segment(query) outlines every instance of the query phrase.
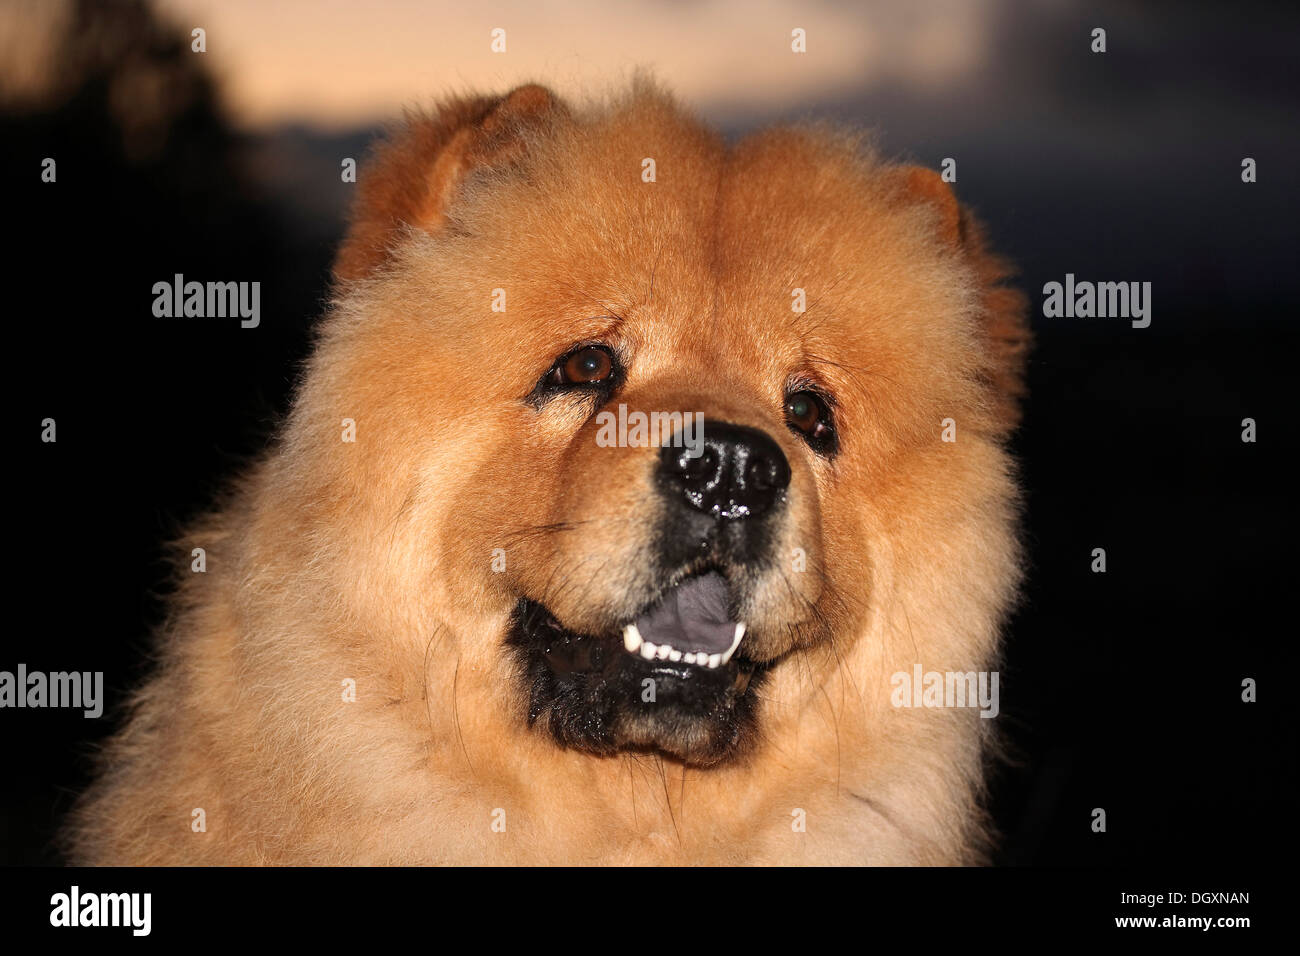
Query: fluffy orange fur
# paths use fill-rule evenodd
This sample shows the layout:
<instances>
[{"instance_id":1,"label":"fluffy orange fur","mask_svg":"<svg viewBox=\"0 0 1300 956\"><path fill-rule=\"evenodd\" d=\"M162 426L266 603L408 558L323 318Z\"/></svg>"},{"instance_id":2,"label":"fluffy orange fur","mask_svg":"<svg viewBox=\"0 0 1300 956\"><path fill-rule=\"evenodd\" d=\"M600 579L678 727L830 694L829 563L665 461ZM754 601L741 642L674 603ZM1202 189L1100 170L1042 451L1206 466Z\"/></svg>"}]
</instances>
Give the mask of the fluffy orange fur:
<instances>
[{"instance_id":1,"label":"fluffy orange fur","mask_svg":"<svg viewBox=\"0 0 1300 956\"><path fill-rule=\"evenodd\" d=\"M68 828L73 860L93 864L640 864L950 864L980 861L990 841L980 801L992 730L974 709L895 708L889 700L893 672L995 670L1001 621L1018 588L1015 481L1005 442L1016 421L1026 335L1023 303L967 213L935 173L883 162L858 135L822 126L770 129L730 146L648 82L608 102L574 108L537 86L412 114L364 172L352 228L337 258L335 296L290 414L274 446L181 544L207 549L207 573L185 574L159 642L159 661ZM526 721L516 668L501 644L517 596L544 590L567 626L580 627L639 583L650 530L643 514L652 449L598 449L579 410L542 415L520 400L570 343L616 334L634 360L620 400L640 409L685 409L767 430L791 461L791 511L780 545L803 548L814 572L773 584L761 597L752 628L758 648L795 636L762 692L759 741L744 758L705 769L638 752L603 758L563 749ZM811 376L836 395L842 453L819 460L783 425L782 393L792 376ZM534 529L583 516L582 533L533 534ZM807 312L791 312L793 288L807 289ZM507 290L507 312L489 309L496 288ZM940 441L945 418L957 422L957 442ZM356 442L341 441L343 419L356 421ZM644 157L655 159L656 182L641 180ZM493 572L492 549L504 549L508 570ZM355 680L356 702L343 700L343 681Z\"/></svg>"}]
</instances>

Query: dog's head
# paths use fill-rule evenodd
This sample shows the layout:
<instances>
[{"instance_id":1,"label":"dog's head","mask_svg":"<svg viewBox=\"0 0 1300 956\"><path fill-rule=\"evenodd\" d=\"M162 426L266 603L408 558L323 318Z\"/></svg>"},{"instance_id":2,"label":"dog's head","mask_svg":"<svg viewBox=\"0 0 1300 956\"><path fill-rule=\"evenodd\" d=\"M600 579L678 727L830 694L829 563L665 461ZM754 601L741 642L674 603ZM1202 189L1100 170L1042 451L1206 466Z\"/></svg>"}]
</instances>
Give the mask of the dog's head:
<instances>
[{"instance_id":1,"label":"dog's head","mask_svg":"<svg viewBox=\"0 0 1300 956\"><path fill-rule=\"evenodd\" d=\"M878 548L972 495L989 460L962 448L997 448L1013 424L1022 338L1017 304L946 183L927 171L881 164L856 138L819 128L773 131L730 147L644 84L629 96L604 108L575 112L542 87L525 86L502 98L458 100L429 115L414 114L362 173L353 227L335 265L340 291L290 428L290 441L319 442L324 508L350 515L355 534L335 545L360 617L416 632L426 654L455 653L458 672L502 675L502 706L563 746L598 754L645 748L705 766L741 754L762 735L764 686L811 648L847 649L871 614ZM356 443L339 451L341 419L353 421ZM960 440L943 442L950 421Z\"/></svg>"}]
</instances>

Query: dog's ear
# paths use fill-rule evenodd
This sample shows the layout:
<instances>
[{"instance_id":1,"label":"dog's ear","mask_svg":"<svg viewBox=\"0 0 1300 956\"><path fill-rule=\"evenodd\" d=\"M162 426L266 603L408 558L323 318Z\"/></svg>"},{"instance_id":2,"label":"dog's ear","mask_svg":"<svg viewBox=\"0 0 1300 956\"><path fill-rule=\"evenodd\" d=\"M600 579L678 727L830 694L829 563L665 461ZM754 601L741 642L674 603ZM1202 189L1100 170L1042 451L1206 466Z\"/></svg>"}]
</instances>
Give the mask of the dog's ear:
<instances>
[{"instance_id":1,"label":"dog's ear","mask_svg":"<svg viewBox=\"0 0 1300 956\"><path fill-rule=\"evenodd\" d=\"M962 210L949 184L942 179L941 175L927 168L916 166L908 166L901 169L903 191L909 200L924 203L937 213L938 234L942 240L953 245L961 245L964 235Z\"/></svg>"},{"instance_id":2,"label":"dog's ear","mask_svg":"<svg viewBox=\"0 0 1300 956\"><path fill-rule=\"evenodd\" d=\"M540 85L523 85L505 96L461 98L444 103L431 114L422 111L408 112L400 129L378 148L359 176L359 193L352 214L349 231L334 262L334 276L341 280L363 279L389 259L394 239L406 225L435 232L446 222L446 211L457 187L471 169L480 166L499 166L519 162L525 151L525 132L569 113L556 95Z\"/></svg>"},{"instance_id":3,"label":"dog's ear","mask_svg":"<svg viewBox=\"0 0 1300 956\"><path fill-rule=\"evenodd\" d=\"M987 364L984 374L991 386L998 423L1009 432L1020 419L1020 400L1025 390L1024 377L1030 337L1027 321L1028 300L1020 290L1008 284L1013 272L1009 262L990 253L984 230L969 209L960 204L951 187L937 172L921 167L910 166L901 168L902 190L908 201L924 203L936 212L939 238L972 264L982 291Z\"/></svg>"}]
</instances>

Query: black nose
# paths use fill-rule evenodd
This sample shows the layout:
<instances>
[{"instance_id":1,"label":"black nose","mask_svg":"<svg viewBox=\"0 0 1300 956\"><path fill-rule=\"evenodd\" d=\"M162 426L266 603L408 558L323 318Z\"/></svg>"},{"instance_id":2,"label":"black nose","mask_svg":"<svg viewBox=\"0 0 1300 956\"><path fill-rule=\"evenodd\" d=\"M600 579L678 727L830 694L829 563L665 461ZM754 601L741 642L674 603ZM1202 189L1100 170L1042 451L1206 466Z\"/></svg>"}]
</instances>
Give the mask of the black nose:
<instances>
[{"instance_id":1,"label":"black nose","mask_svg":"<svg viewBox=\"0 0 1300 956\"><path fill-rule=\"evenodd\" d=\"M702 453L691 458L691 447L663 447L660 458L660 473L672 494L681 495L690 507L722 519L733 519L761 515L775 503L789 483L791 475L788 461L775 441L764 432L752 428L723 423L706 423L703 430Z\"/></svg>"}]
</instances>

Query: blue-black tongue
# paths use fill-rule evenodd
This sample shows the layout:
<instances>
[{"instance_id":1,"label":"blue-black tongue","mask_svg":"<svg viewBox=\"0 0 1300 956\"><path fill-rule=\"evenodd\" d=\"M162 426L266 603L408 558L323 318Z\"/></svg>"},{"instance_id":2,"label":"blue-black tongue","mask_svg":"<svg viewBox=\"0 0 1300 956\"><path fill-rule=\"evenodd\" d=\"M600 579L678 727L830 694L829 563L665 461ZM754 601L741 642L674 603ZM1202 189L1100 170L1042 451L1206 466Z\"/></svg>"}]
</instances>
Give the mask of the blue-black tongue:
<instances>
[{"instance_id":1,"label":"blue-black tongue","mask_svg":"<svg viewBox=\"0 0 1300 956\"><path fill-rule=\"evenodd\" d=\"M658 645L666 644L683 653L723 653L731 647L737 624L728 617L728 591L725 579L715 571L687 579L667 594L659 604L635 621L642 639Z\"/></svg>"}]
</instances>

